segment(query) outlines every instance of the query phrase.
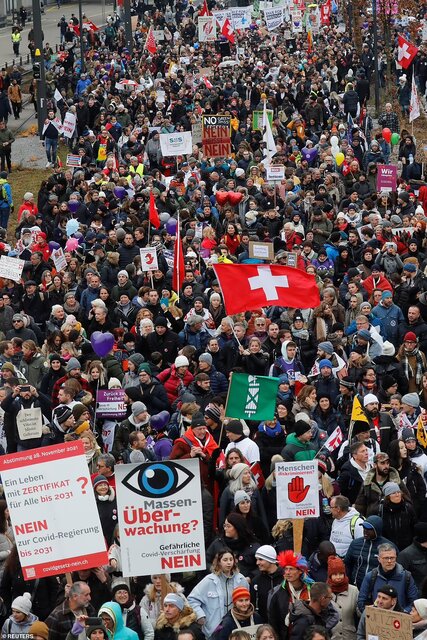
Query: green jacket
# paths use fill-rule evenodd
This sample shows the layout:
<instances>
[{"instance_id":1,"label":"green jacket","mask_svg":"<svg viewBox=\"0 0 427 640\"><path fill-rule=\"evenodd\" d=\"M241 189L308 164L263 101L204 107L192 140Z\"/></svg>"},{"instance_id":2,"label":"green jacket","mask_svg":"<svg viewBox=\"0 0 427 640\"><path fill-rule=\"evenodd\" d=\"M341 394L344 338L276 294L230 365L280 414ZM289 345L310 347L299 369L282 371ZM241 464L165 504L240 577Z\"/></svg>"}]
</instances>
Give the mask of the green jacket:
<instances>
[{"instance_id":1,"label":"green jacket","mask_svg":"<svg viewBox=\"0 0 427 640\"><path fill-rule=\"evenodd\" d=\"M305 461L314 459L316 453L316 449L312 443L302 443L293 432L286 437L286 445L281 453L282 456L285 461Z\"/></svg>"}]
</instances>

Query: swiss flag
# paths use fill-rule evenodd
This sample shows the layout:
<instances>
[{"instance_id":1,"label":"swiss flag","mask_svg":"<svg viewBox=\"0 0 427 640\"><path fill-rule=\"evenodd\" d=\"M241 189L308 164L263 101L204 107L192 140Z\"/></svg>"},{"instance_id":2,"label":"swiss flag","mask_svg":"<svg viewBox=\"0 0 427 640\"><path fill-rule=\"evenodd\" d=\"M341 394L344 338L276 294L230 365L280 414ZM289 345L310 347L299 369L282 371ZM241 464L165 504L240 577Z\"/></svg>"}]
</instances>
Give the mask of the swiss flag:
<instances>
[{"instance_id":1,"label":"swiss flag","mask_svg":"<svg viewBox=\"0 0 427 640\"><path fill-rule=\"evenodd\" d=\"M226 458L224 452L221 450L216 462L216 468L220 470L225 469L226 469Z\"/></svg>"},{"instance_id":2,"label":"swiss flag","mask_svg":"<svg viewBox=\"0 0 427 640\"><path fill-rule=\"evenodd\" d=\"M199 16L211 16L212 14L209 10L207 2L207 0L204 0L202 8L200 11Z\"/></svg>"},{"instance_id":3,"label":"swiss flag","mask_svg":"<svg viewBox=\"0 0 427 640\"><path fill-rule=\"evenodd\" d=\"M95 32L99 30L99 26L98 28L91 20L87 20L83 23L83 27L84 27L92 31L96 31Z\"/></svg>"},{"instance_id":4,"label":"swiss flag","mask_svg":"<svg viewBox=\"0 0 427 640\"><path fill-rule=\"evenodd\" d=\"M251 466L251 472L257 485L258 490L261 490L265 484L265 480L262 472L261 467L259 462L254 462Z\"/></svg>"},{"instance_id":5,"label":"swiss flag","mask_svg":"<svg viewBox=\"0 0 427 640\"><path fill-rule=\"evenodd\" d=\"M153 225L157 230L161 225L161 224L157 209L156 207L154 195L152 191L150 191L149 210L149 220L152 226Z\"/></svg>"},{"instance_id":6,"label":"swiss flag","mask_svg":"<svg viewBox=\"0 0 427 640\"><path fill-rule=\"evenodd\" d=\"M145 49L147 49L150 54L154 55L157 51L156 41L154 36L153 27L150 27L149 31L148 32L146 41L145 45Z\"/></svg>"},{"instance_id":7,"label":"swiss flag","mask_svg":"<svg viewBox=\"0 0 427 640\"><path fill-rule=\"evenodd\" d=\"M403 69L407 69L410 65L418 52L418 48L401 36L398 36L398 63Z\"/></svg>"},{"instance_id":8,"label":"swiss flag","mask_svg":"<svg viewBox=\"0 0 427 640\"><path fill-rule=\"evenodd\" d=\"M212 83L210 82L206 76L203 76L202 79L207 89L212 89L213 87Z\"/></svg>"},{"instance_id":9,"label":"swiss flag","mask_svg":"<svg viewBox=\"0 0 427 640\"><path fill-rule=\"evenodd\" d=\"M214 264L213 266L222 291L227 314L232 315L244 311L252 310L274 305L295 308L316 308L320 303L319 291L314 276L293 268L285 266L264 264Z\"/></svg>"},{"instance_id":10,"label":"swiss flag","mask_svg":"<svg viewBox=\"0 0 427 640\"><path fill-rule=\"evenodd\" d=\"M234 44L235 42L235 37L233 32L233 28L229 19L227 17L223 24L221 31L221 35L225 37L230 43Z\"/></svg>"}]
</instances>

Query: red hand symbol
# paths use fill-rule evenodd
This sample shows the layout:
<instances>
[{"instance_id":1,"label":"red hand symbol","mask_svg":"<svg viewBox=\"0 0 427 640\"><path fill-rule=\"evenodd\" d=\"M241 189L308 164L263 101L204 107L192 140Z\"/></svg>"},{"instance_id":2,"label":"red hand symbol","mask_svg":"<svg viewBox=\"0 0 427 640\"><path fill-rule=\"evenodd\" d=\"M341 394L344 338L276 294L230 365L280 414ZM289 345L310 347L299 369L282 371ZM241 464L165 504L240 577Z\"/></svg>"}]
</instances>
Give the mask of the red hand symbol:
<instances>
[{"instance_id":1,"label":"red hand symbol","mask_svg":"<svg viewBox=\"0 0 427 640\"><path fill-rule=\"evenodd\" d=\"M153 263L154 257L152 254L148 253L146 255L146 261L147 265L151 265Z\"/></svg>"},{"instance_id":2,"label":"red hand symbol","mask_svg":"<svg viewBox=\"0 0 427 640\"><path fill-rule=\"evenodd\" d=\"M288 497L291 502L298 503L302 502L305 498L309 490L309 486L304 487L304 481L302 477L296 476L288 485Z\"/></svg>"}]
</instances>

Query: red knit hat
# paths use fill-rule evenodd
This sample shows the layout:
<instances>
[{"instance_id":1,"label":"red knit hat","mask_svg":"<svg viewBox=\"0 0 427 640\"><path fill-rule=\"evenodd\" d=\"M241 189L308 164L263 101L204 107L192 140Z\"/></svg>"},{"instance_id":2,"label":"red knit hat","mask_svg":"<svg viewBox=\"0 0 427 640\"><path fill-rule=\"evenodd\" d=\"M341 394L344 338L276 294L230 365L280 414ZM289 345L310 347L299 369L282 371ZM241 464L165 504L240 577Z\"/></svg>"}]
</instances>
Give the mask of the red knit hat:
<instances>
[{"instance_id":1,"label":"red knit hat","mask_svg":"<svg viewBox=\"0 0 427 640\"><path fill-rule=\"evenodd\" d=\"M334 574L341 574L339 573L346 574L346 570L344 562L341 558L334 556L328 556L328 577Z\"/></svg>"},{"instance_id":2,"label":"red knit hat","mask_svg":"<svg viewBox=\"0 0 427 640\"><path fill-rule=\"evenodd\" d=\"M404 337L404 342L406 341L410 341L417 342L417 338L415 333L413 332L407 332Z\"/></svg>"},{"instance_id":3,"label":"red knit hat","mask_svg":"<svg viewBox=\"0 0 427 640\"><path fill-rule=\"evenodd\" d=\"M244 587L237 587L233 590L232 595L232 599L233 603L237 600L241 598L250 598L250 594L249 589L248 589Z\"/></svg>"}]
</instances>

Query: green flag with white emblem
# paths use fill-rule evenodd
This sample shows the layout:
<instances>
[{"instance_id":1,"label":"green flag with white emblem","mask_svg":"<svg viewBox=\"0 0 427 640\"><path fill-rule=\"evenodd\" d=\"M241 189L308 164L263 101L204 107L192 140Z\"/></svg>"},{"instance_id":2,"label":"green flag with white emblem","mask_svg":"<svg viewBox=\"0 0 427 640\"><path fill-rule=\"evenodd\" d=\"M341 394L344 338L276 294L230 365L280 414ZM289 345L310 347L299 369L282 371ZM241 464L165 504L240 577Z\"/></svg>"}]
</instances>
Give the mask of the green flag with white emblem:
<instances>
[{"instance_id":1,"label":"green flag with white emblem","mask_svg":"<svg viewBox=\"0 0 427 640\"><path fill-rule=\"evenodd\" d=\"M225 415L230 418L236 418L248 420L271 420L274 418L279 379L265 376L260 376L237 373L232 373L225 411Z\"/></svg>"}]
</instances>

